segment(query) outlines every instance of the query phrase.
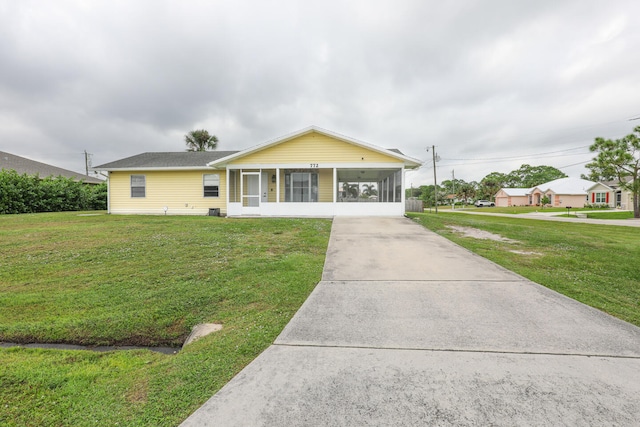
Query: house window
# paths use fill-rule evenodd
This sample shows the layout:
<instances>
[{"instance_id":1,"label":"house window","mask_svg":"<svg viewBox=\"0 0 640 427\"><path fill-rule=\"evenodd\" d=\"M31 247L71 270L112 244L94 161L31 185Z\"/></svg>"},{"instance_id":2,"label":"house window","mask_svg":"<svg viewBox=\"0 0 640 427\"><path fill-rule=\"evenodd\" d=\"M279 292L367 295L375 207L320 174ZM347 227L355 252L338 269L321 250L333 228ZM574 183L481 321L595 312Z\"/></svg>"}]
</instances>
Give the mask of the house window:
<instances>
[{"instance_id":1,"label":"house window","mask_svg":"<svg viewBox=\"0 0 640 427\"><path fill-rule=\"evenodd\" d=\"M606 193L604 192L597 192L599 193L595 193L595 203L606 203Z\"/></svg>"},{"instance_id":2,"label":"house window","mask_svg":"<svg viewBox=\"0 0 640 427\"><path fill-rule=\"evenodd\" d=\"M318 174L314 172L298 171L285 171L285 202L318 202Z\"/></svg>"},{"instance_id":3,"label":"house window","mask_svg":"<svg viewBox=\"0 0 640 427\"><path fill-rule=\"evenodd\" d=\"M131 175L131 198L144 198L146 195L146 179L145 175Z\"/></svg>"},{"instance_id":4,"label":"house window","mask_svg":"<svg viewBox=\"0 0 640 427\"><path fill-rule=\"evenodd\" d=\"M203 179L204 197L219 197L219 174L203 174Z\"/></svg>"}]
</instances>

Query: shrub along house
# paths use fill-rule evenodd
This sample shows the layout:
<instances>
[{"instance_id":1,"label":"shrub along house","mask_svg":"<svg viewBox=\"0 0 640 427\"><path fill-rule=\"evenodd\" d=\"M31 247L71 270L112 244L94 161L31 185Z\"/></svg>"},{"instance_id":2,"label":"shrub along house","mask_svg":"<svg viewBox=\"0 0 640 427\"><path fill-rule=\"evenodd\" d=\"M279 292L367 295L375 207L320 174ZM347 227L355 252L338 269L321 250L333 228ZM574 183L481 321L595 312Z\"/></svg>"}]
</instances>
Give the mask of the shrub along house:
<instances>
[{"instance_id":1,"label":"shrub along house","mask_svg":"<svg viewBox=\"0 0 640 427\"><path fill-rule=\"evenodd\" d=\"M316 127L310 127L245 150L233 152L195 152L145 153L98 166L94 169L109 172L109 212L116 214L184 214L204 215L219 210L223 214L235 216L257 215L266 216L404 215L404 171L420 167L422 161L406 156L396 149L385 149Z\"/></svg>"}]
</instances>

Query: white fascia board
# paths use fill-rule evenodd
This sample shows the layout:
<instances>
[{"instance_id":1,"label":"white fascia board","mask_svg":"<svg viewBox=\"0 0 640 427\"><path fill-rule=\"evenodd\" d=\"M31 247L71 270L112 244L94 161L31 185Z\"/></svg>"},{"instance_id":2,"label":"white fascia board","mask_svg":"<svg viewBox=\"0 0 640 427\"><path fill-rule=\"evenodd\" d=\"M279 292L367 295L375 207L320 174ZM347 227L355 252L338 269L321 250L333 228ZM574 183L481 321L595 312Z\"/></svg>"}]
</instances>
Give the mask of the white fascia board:
<instances>
[{"instance_id":1,"label":"white fascia board","mask_svg":"<svg viewBox=\"0 0 640 427\"><path fill-rule=\"evenodd\" d=\"M311 163L300 163L278 164L269 164L261 163L259 164L236 164L227 166L227 170L250 169L321 169L392 169L402 169L406 166L402 163L316 163L318 167L310 167Z\"/></svg>"},{"instance_id":2,"label":"white fascia board","mask_svg":"<svg viewBox=\"0 0 640 427\"><path fill-rule=\"evenodd\" d=\"M588 192L592 191L595 187L600 186L604 187L610 191L615 191L613 188L603 183L599 182L586 189L587 193Z\"/></svg>"},{"instance_id":3,"label":"white fascia board","mask_svg":"<svg viewBox=\"0 0 640 427\"><path fill-rule=\"evenodd\" d=\"M221 166L233 160L264 149L310 133L315 132L322 134L356 145L393 157L397 158L405 162L405 167L411 169L419 167L424 163L420 160L385 149L324 129L315 126L311 126L301 130L270 140L266 142L244 150L226 157L213 161L207 164L208 166L219 165Z\"/></svg>"},{"instance_id":4,"label":"white fascia board","mask_svg":"<svg viewBox=\"0 0 640 427\"><path fill-rule=\"evenodd\" d=\"M200 166L196 167L147 167L125 168L116 168L98 169L101 171L113 172L128 171L195 171L200 170L205 171L209 171L216 168L205 166ZM219 170L224 170L223 168Z\"/></svg>"}]
</instances>

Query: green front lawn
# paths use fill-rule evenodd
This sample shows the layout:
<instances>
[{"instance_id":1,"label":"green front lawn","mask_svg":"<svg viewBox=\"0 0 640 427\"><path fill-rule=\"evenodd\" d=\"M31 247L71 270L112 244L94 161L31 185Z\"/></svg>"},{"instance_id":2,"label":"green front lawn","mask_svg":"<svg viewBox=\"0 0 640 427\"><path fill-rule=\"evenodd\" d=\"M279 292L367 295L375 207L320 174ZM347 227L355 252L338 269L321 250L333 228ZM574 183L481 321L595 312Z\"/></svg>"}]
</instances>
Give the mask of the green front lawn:
<instances>
[{"instance_id":1,"label":"green front lawn","mask_svg":"<svg viewBox=\"0 0 640 427\"><path fill-rule=\"evenodd\" d=\"M592 211L594 212L588 212L587 215L588 218L599 219L629 219L633 218L633 211L603 212Z\"/></svg>"},{"instance_id":2,"label":"green front lawn","mask_svg":"<svg viewBox=\"0 0 640 427\"><path fill-rule=\"evenodd\" d=\"M104 353L14 348L0 350L0 425L33 426L143 425L152 426L177 425L274 341L321 277L331 221L310 219L229 219L213 217L119 216L81 216L75 213L0 216L0 342L60 342L93 345L122 345L179 346L196 323L211 322L223 324L223 329L191 345L174 356L143 350Z\"/></svg>"},{"instance_id":3,"label":"green front lawn","mask_svg":"<svg viewBox=\"0 0 640 427\"><path fill-rule=\"evenodd\" d=\"M410 214L409 216L427 228L494 262L529 279L640 327L640 283L638 274L640 262L640 228L591 224L543 221L532 219L441 213L437 214ZM520 243L509 243L465 237L447 226L459 226L476 228L518 241Z\"/></svg>"}]
</instances>

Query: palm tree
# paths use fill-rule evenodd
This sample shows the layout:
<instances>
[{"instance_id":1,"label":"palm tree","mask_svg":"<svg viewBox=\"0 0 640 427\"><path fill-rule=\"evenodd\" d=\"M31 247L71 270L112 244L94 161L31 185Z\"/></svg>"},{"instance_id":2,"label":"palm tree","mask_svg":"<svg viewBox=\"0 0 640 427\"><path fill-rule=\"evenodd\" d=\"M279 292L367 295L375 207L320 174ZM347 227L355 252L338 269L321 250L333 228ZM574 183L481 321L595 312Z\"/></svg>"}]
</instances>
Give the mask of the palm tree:
<instances>
[{"instance_id":1,"label":"palm tree","mask_svg":"<svg viewBox=\"0 0 640 427\"><path fill-rule=\"evenodd\" d=\"M358 182L353 184L348 182L344 182L343 185L343 190L347 198L348 197L357 198L359 194L359 186Z\"/></svg>"},{"instance_id":2,"label":"palm tree","mask_svg":"<svg viewBox=\"0 0 640 427\"><path fill-rule=\"evenodd\" d=\"M207 151L208 149L215 150L217 147L218 138L214 135L210 135L207 130L201 129L203 130L194 130L185 135L185 142L187 147L187 151Z\"/></svg>"},{"instance_id":3,"label":"palm tree","mask_svg":"<svg viewBox=\"0 0 640 427\"><path fill-rule=\"evenodd\" d=\"M377 196L378 192L375 188L375 184L363 184L364 189L362 192L363 195L368 197L373 196Z\"/></svg>"}]
</instances>

